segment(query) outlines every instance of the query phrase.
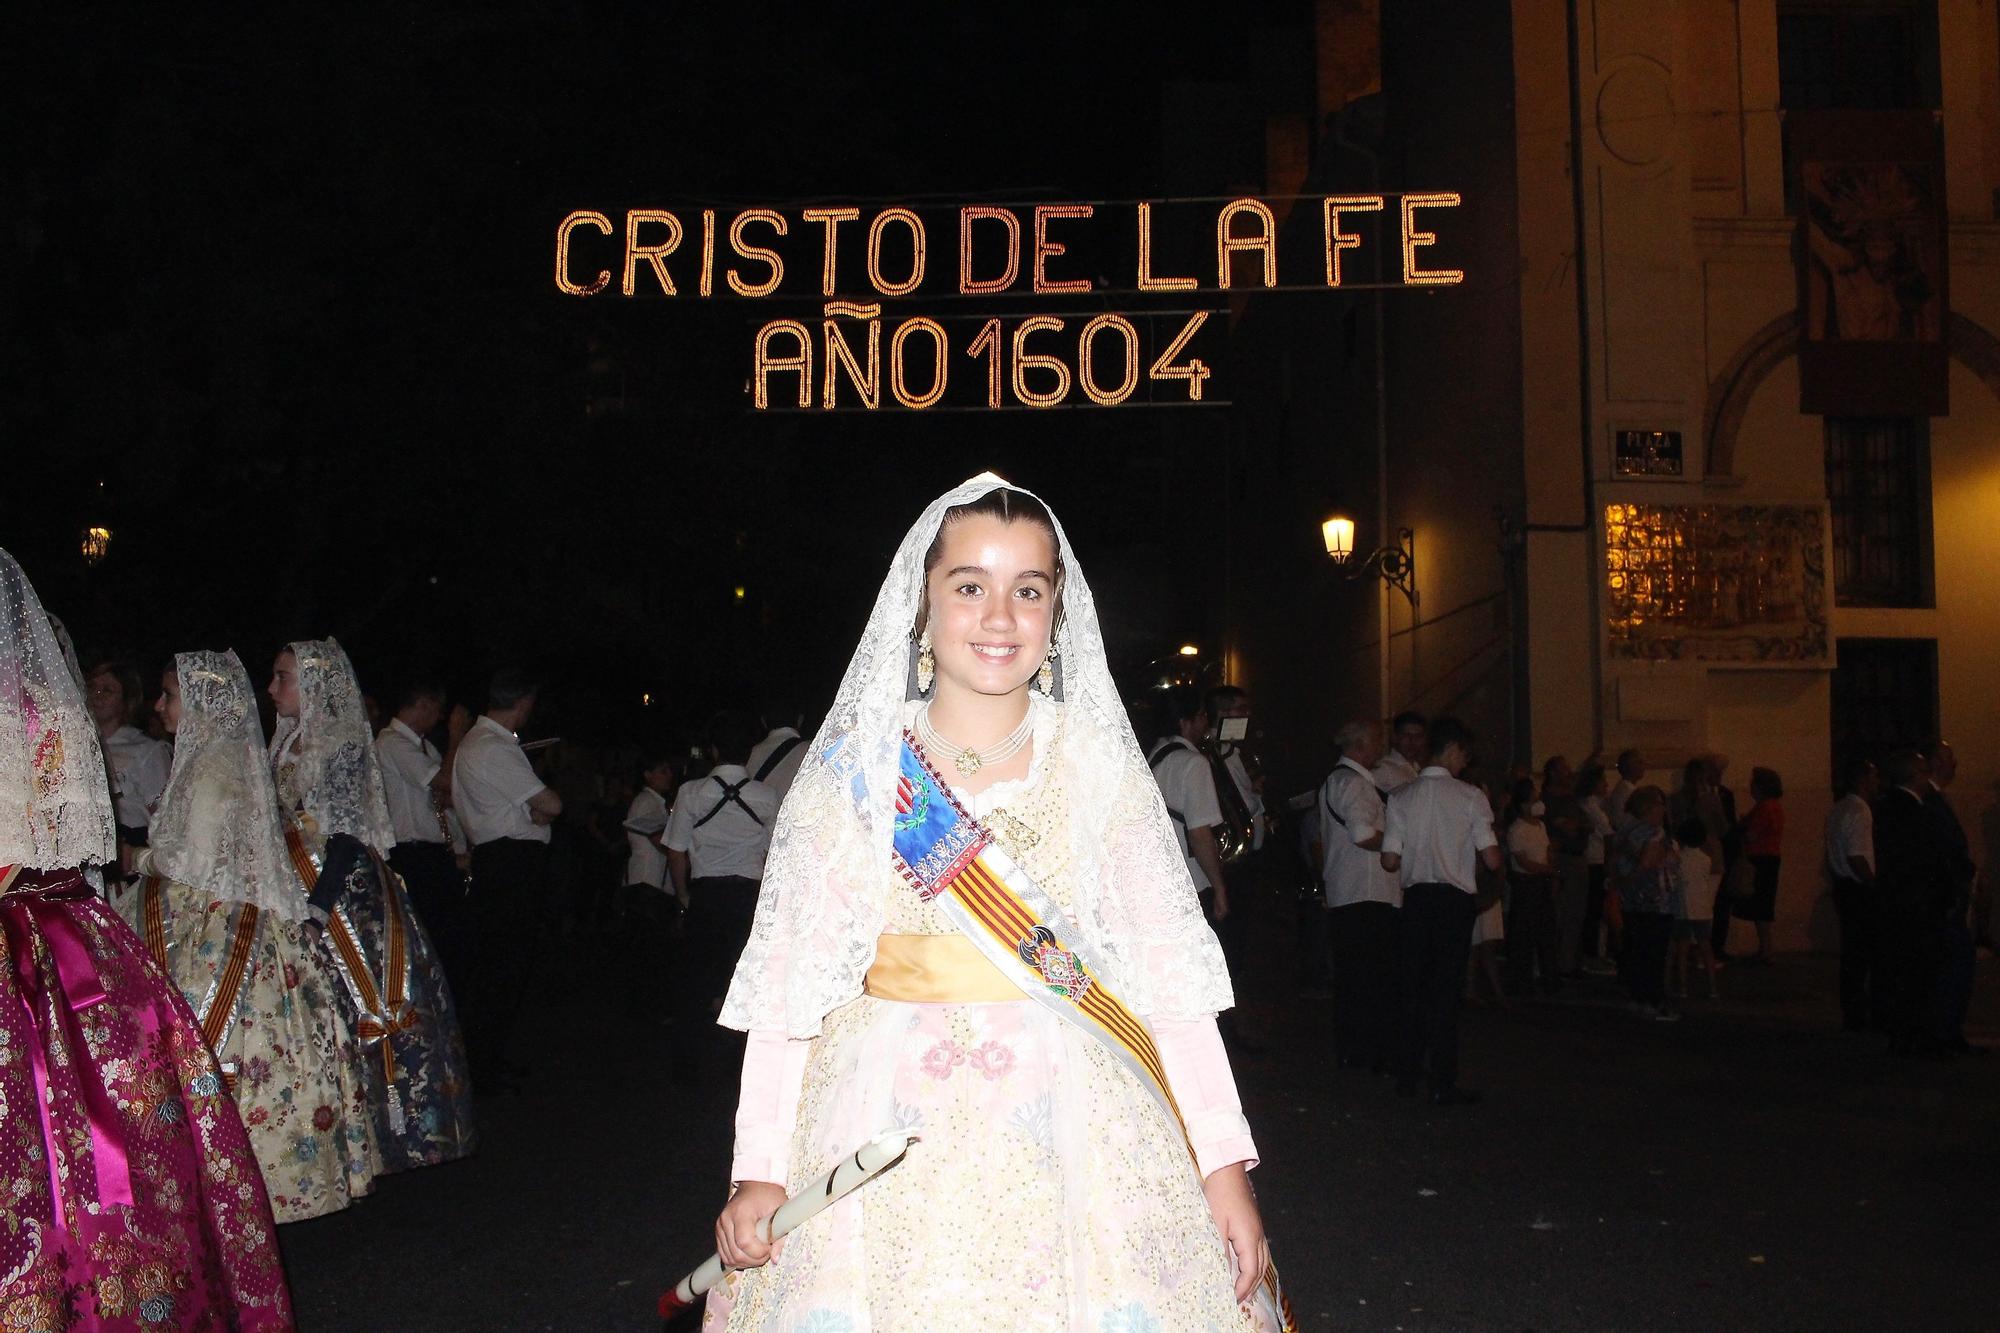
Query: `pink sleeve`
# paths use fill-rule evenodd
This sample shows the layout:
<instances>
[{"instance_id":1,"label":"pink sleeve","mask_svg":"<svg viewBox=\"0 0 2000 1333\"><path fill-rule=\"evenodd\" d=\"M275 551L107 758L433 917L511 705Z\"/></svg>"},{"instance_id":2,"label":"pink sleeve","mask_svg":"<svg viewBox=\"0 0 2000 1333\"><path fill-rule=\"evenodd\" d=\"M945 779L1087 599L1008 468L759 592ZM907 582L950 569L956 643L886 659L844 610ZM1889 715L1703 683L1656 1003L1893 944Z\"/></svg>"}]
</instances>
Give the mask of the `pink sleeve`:
<instances>
[{"instance_id":1,"label":"pink sleeve","mask_svg":"<svg viewBox=\"0 0 2000 1333\"><path fill-rule=\"evenodd\" d=\"M735 1123L736 1141L731 1170L731 1181L759 1180L788 1186L789 1156L810 1041L788 1039L781 1032L751 1031L747 1037Z\"/></svg>"},{"instance_id":2,"label":"pink sleeve","mask_svg":"<svg viewBox=\"0 0 2000 1333\"><path fill-rule=\"evenodd\" d=\"M1187 1126L1200 1171L1204 1178L1220 1168L1240 1162L1252 1170L1259 1162L1214 1016L1186 1020L1155 1016L1149 1020L1168 1080Z\"/></svg>"}]
</instances>

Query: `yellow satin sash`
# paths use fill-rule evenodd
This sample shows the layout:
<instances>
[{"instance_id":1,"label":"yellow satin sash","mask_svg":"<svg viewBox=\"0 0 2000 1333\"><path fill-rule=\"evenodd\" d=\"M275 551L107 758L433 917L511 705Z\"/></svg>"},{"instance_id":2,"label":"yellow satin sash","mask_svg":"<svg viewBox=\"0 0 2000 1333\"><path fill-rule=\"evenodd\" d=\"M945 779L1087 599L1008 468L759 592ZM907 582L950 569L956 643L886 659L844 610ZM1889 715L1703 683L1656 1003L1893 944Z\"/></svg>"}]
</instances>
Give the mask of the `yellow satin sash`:
<instances>
[{"instance_id":1,"label":"yellow satin sash","mask_svg":"<svg viewBox=\"0 0 2000 1333\"><path fill-rule=\"evenodd\" d=\"M926 935L884 934L878 938L876 958L864 978L863 993L881 999L915 1003L985 1003L1024 1000L1023 992L979 952L978 946L962 935Z\"/></svg>"}]
</instances>

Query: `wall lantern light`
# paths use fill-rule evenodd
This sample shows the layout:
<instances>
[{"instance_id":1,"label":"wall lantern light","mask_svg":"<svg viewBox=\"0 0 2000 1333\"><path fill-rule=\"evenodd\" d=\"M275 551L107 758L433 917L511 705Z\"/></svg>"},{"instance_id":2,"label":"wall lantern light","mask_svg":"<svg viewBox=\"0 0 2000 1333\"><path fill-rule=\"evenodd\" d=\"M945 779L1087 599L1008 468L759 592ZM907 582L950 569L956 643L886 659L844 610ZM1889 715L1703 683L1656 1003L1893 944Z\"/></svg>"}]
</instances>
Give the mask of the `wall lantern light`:
<instances>
[{"instance_id":1,"label":"wall lantern light","mask_svg":"<svg viewBox=\"0 0 2000 1333\"><path fill-rule=\"evenodd\" d=\"M1408 528L1397 529L1395 545L1379 547L1357 560L1354 547L1355 525L1352 519L1343 515L1335 515L1322 522L1322 535L1327 554L1345 578L1352 580L1374 575L1401 591L1414 608L1418 600L1414 579L1413 532Z\"/></svg>"},{"instance_id":2,"label":"wall lantern light","mask_svg":"<svg viewBox=\"0 0 2000 1333\"><path fill-rule=\"evenodd\" d=\"M106 557L113 533L105 526L91 526L84 530L80 546L81 555L87 565L94 566L98 564Z\"/></svg>"},{"instance_id":3,"label":"wall lantern light","mask_svg":"<svg viewBox=\"0 0 2000 1333\"><path fill-rule=\"evenodd\" d=\"M1199 649L1197 645L1189 643L1180 646L1178 652L1180 656L1190 658L1199 656Z\"/></svg>"}]
</instances>

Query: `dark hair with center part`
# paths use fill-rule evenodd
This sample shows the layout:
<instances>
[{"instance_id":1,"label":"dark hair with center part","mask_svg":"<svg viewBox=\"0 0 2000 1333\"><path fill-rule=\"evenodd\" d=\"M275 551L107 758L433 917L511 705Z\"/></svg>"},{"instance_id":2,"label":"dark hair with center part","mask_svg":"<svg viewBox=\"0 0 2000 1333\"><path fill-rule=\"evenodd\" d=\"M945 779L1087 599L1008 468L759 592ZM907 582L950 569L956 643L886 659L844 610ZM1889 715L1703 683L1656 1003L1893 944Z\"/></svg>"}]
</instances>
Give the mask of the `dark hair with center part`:
<instances>
[{"instance_id":1,"label":"dark hair with center part","mask_svg":"<svg viewBox=\"0 0 2000 1333\"><path fill-rule=\"evenodd\" d=\"M1062 623L1065 574L1053 516L1040 501L1027 493L998 486L977 499L945 510L937 533L925 555L918 613L911 634L913 640L921 635L928 622L929 612L928 577L942 558L945 534L952 525L964 519L976 516L994 517L1004 522L1026 521L1043 529L1049 536L1056 566L1051 572L1055 604L1052 631Z\"/></svg>"}]
</instances>

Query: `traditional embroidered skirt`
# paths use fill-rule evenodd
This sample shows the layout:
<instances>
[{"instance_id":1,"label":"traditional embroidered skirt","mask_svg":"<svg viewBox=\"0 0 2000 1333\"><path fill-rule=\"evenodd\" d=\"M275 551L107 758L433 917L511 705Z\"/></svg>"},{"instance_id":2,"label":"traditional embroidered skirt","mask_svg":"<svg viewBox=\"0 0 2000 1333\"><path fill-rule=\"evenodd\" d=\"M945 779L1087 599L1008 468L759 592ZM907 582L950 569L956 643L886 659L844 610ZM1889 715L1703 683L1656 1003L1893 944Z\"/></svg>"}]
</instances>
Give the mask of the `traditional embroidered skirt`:
<instances>
[{"instance_id":1,"label":"traditional embroidered skirt","mask_svg":"<svg viewBox=\"0 0 2000 1333\"><path fill-rule=\"evenodd\" d=\"M368 1192L381 1166L353 1012L323 941L308 936L303 926L237 902L212 902L206 893L176 882L148 879L120 908L192 1006L230 1085L264 1178L274 1218L282 1225L337 1211Z\"/></svg>"},{"instance_id":2,"label":"traditional embroidered skirt","mask_svg":"<svg viewBox=\"0 0 2000 1333\"><path fill-rule=\"evenodd\" d=\"M349 874L334 905L356 944L365 980L337 946L331 951L360 1013L365 1065L384 1170L394 1171L455 1160L470 1154L476 1145L467 1059L452 993L429 936L415 913L401 878L392 872L379 877L375 860L365 857ZM398 994L406 1001L398 1013L385 1013Z\"/></svg>"},{"instance_id":3,"label":"traditional embroidered skirt","mask_svg":"<svg viewBox=\"0 0 2000 1333\"><path fill-rule=\"evenodd\" d=\"M953 1329L1149 1333L1249 1329L1235 1301L1227 1258L1180 1132L1149 1093L1094 1042L1033 1003L917 1004L863 997L830 1015L809 1059L792 1153L790 1190L801 1188L882 1128L910 1125L923 1135L903 1163L802 1226L771 1265L729 1275L711 1298L704 1328L858 1333Z\"/></svg>"},{"instance_id":4,"label":"traditional embroidered skirt","mask_svg":"<svg viewBox=\"0 0 2000 1333\"><path fill-rule=\"evenodd\" d=\"M264 1189L240 1120L188 1006L130 930L74 873L21 870L0 893L0 927L8 964L0 988L0 1269L0 1329L89 1329L97 1333L159 1333L163 1330L285 1330L293 1327L290 1302Z\"/></svg>"}]
</instances>

